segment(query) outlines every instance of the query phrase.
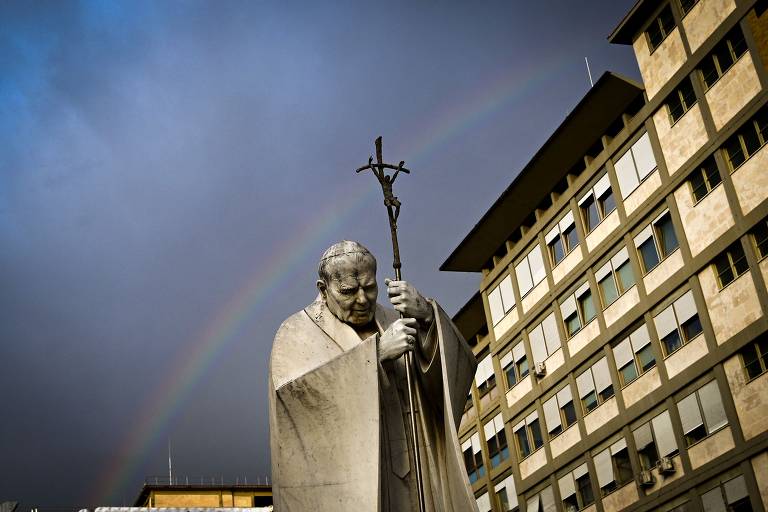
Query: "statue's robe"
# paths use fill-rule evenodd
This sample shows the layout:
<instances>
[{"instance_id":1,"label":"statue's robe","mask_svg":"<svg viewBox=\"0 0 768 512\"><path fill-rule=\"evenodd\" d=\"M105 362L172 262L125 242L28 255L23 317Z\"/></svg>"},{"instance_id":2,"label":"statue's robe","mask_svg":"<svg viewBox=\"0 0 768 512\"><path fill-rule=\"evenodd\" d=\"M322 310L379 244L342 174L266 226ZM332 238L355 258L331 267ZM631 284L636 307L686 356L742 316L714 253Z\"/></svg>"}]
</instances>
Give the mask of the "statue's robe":
<instances>
[{"instance_id":1,"label":"statue's robe","mask_svg":"<svg viewBox=\"0 0 768 512\"><path fill-rule=\"evenodd\" d=\"M319 299L286 320L276 334L270 362L270 442L272 459L273 495L276 512L344 511L418 511L414 457L409 447L411 437L404 358L379 363L377 353L378 334L362 340L350 326L338 320ZM414 352L417 422L426 505L428 511L464 512L477 510L463 463L457 431L477 363L470 349L447 315L433 301L434 323L419 336L432 351L428 354L420 348ZM399 317L394 310L376 305L375 320L380 334Z\"/></svg>"}]
</instances>

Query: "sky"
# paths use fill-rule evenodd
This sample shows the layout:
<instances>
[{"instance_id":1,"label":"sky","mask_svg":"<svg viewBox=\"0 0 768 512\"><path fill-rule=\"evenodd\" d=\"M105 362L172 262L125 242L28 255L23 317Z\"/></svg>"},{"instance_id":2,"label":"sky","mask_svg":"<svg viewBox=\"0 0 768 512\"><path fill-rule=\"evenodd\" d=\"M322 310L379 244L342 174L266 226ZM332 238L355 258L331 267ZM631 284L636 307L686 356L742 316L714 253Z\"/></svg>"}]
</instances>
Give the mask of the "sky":
<instances>
[{"instance_id":1,"label":"sky","mask_svg":"<svg viewBox=\"0 0 768 512\"><path fill-rule=\"evenodd\" d=\"M379 258L379 280L391 274L391 244L380 188L372 175L353 173L374 152L373 139L383 135L385 161L405 160L412 173L398 179L394 191L403 204L398 224L404 277L453 314L477 291L480 275L438 272L439 266L588 90L587 56L594 81L607 70L640 79L630 46L609 45L606 38L632 6L633 0L543 1L266 1L8 1L0 2L0 385L4 415L0 427L0 501L19 500L23 510L132 505L146 477L167 475L169 442L175 478L263 482L270 473L267 410L267 367L273 335L283 320L315 299L316 264L325 247L341 239L359 240Z\"/></svg>"}]
</instances>

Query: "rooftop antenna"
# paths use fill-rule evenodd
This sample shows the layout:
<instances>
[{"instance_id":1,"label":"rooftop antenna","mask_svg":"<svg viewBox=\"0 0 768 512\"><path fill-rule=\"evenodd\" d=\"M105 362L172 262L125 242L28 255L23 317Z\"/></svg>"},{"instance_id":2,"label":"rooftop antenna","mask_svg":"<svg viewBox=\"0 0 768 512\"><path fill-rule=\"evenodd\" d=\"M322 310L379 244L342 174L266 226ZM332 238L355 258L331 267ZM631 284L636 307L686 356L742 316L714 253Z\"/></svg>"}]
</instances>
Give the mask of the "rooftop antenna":
<instances>
[{"instance_id":1,"label":"rooftop antenna","mask_svg":"<svg viewBox=\"0 0 768 512\"><path fill-rule=\"evenodd\" d=\"M594 85L590 69L587 57L585 55L585 61L587 69L590 85L590 87L593 87Z\"/></svg>"},{"instance_id":2,"label":"rooftop antenna","mask_svg":"<svg viewBox=\"0 0 768 512\"><path fill-rule=\"evenodd\" d=\"M173 485L172 472L171 449L171 447L170 438L168 438L168 461L169 481L169 485Z\"/></svg>"}]
</instances>

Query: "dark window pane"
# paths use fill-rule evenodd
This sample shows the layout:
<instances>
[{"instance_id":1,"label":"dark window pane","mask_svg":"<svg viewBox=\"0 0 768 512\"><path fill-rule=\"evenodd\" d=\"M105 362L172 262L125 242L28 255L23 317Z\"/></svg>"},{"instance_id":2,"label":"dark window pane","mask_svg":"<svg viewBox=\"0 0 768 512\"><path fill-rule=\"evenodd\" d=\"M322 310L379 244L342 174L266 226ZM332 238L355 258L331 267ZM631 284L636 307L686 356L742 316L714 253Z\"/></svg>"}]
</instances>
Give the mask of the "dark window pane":
<instances>
[{"instance_id":1,"label":"dark window pane","mask_svg":"<svg viewBox=\"0 0 768 512\"><path fill-rule=\"evenodd\" d=\"M638 359L643 373L647 371L651 368L655 366L655 359L653 355L652 349L650 344L642 348L637 354Z\"/></svg>"},{"instance_id":2,"label":"dark window pane","mask_svg":"<svg viewBox=\"0 0 768 512\"><path fill-rule=\"evenodd\" d=\"M565 319L566 328L568 336L571 337L580 330L581 326L580 321L578 315L575 313L569 317Z\"/></svg>"},{"instance_id":3,"label":"dark window pane","mask_svg":"<svg viewBox=\"0 0 768 512\"><path fill-rule=\"evenodd\" d=\"M570 426L572 424L576 421L576 416L575 409L574 405L572 401L570 401L562 407L563 414L565 419L566 426Z\"/></svg>"},{"instance_id":4,"label":"dark window pane","mask_svg":"<svg viewBox=\"0 0 768 512\"><path fill-rule=\"evenodd\" d=\"M622 293L630 288L635 284L635 280L633 271L632 271L630 263L626 262L618 268L616 272L619 283L620 289Z\"/></svg>"},{"instance_id":5,"label":"dark window pane","mask_svg":"<svg viewBox=\"0 0 768 512\"><path fill-rule=\"evenodd\" d=\"M644 269L646 273L653 269L660 261L652 236L638 247Z\"/></svg>"},{"instance_id":6,"label":"dark window pane","mask_svg":"<svg viewBox=\"0 0 768 512\"><path fill-rule=\"evenodd\" d=\"M642 468L646 470L650 469L656 465L659 459L658 453L654 442L652 442L647 446L637 452L639 456Z\"/></svg>"},{"instance_id":7,"label":"dark window pane","mask_svg":"<svg viewBox=\"0 0 768 512\"><path fill-rule=\"evenodd\" d=\"M527 357L524 357L517 363L518 371L519 378L521 379L527 376L529 372L528 362L527 361Z\"/></svg>"},{"instance_id":8,"label":"dark window pane","mask_svg":"<svg viewBox=\"0 0 768 512\"><path fill-rule=\"evenodd\" d=\"M575 225L573 225L563 234L566 240L566 244L567 252L573 251L572 250L579 245L578 235L575 228Z\"/></svg>"},{"instance_id":9,"label":"dark window pane","mask_svg":"<svg viewBox=\"0 0 768 512\"><path fill-rule=\"evenodd\" d=\"M714 61L713 56L706 56L702 61L699 68L702 75L702 79L707 87L711 87L715 83L719 77L719 75Z\"/></svg>"},{"instance_id":10,"label":"dark window pane","mask_svg":"<svg viewBox=\"0 0 768 512\"><path fill-rule=\"evenodd\" d=\"M685 435L685 439L688 447L695 443L704 438L708 436L707 435L706 427L702 424L691 431Z\"/></svg>"},{"instance_id":11,"label":"dark window pane","mask_svg":"<svg viewBox=\"0 0 768 512\"><path fill-rule=\"evenodd\" d=\"M735 169L741 165L746 159L738 136L734 136L726 141L724 148L727 158L730 163L732 168Z\"/></svg>"},{"instance_id":12,"label":"dark window pane","mask_svg":"<svg viewBox=\"0 0 768 512\"><path fill-rule=\"evenodd\" d=\"M506 375L508 388L509 387L513 387L517 382L516 373L515 374L514 364L510 365L504 370Z\"/></svg>"},{"instance_id":13,"label":"dark window pane","mask_svg":"<svg viewBox=\"0 0 768 512\"><path fill-rule=\"evenodd\" d=\"M678 248L679 244L675 233L671 218L671 215L667 214L655 225L657 235L659 239L659 244L662 252L662 256L665 257Z\"/></svg>"},{"instance_id":14,"label":"dark window pane","mask_svg":"<svg viewBox=\"0 0 768 512\"><path fill-rule=\"evenodd\" d=\"M690 109L696 102L696 96L690 80L691 79L686 78L681 84L679 90L686 110Z\"/></svg>"},{"instance_id":15,"label":"dark window pane","mask_svg":"<svg viewBox=\"0 0 768 512\"><path fill-rule=\"evenodd\" d=\"M647 32L650 49L653 50L663 41L664 37L661 27L658 22L658 20L654 20Z\"/></svg>"},{"instance_id":16,"label":"dark window pane","mask_svg":"<svg viewBox=\"0 0 768 512\"><path fill-rule=\"evenodd\" d=\"M740 28L737 26L725 37L731 42L731 47L736 58L740 57L747 49L745 41L744 36Z\"/></svg>"},{"instance_id":17,"label":"dark window pane","mask_svg":"<svg viewBox=\"0 0 768 512\"><path fill-rule=\"evenodd\" d=\"M599 222L597 207L593 196L590 197L585 204L581 207L582 209L585 226L587 233L591 232L597 225Z\"/></svg>"},{"instance_id":18,"label":"dark window pane","mask_svg":"<svg viewBox=\"0 0 768 512\"><path fill-rule=\"evenodd\" d=\"M695 201L699 201L704 198L710 189L704 175L704 169L698 169L692 173L689 179L692 188L693 196Z\"/></svg>"},{"instance_id":19,"label":"dark window pane","mask_svg":"<svg viewBox=\"0 0 768 512\"><path fill-rule=\"evenodd\" d=\"M581 506L582 508L593 503L594 501L594 496L592 490L591 482L588 473L582 477L576 480L576 484L579 496L581 500Z\"/></svg>"},{"instance_id":20,"label":"dark window pane","mask_svg":"<svg viewBox=\"0 0 768 512\"><path fill-rule=\"evenodd\" d=\"M605 306L607 306L615 301L618 296L618 293L614 279L613 274L609 274L598 283L601 293L603 300Z\"/></svg>"},{"instance_id":21,"label":"dark window pane","mask_svg":"<svg viewBox=\"0 0 768 512\"><path fill-rule=\"evenodd\" d=\"M617 482L621 484L630 480L634 477L629 456L628 450L624 449L612 456L615 470L614 472Z\"/></svg>"},{"instance_id":22,"label":"dark window pane","mask_svg":"<svg viewBox=\"0 0 768 512\"><path fill-rule=\"evenodd\" d=\"M562 242L559 236L549 245L550 253L551 257L554 265L558 264L564 257L564 252Z\"/></svg>"},{"instance_id":23,"label":"dark window pane","mask_svg":"<svg viewBox=\"0 0 768 512\"><path fill-rule=\"evenodd\" d=\"M709 190L713 189L716 186L722 181L720 174L717 168L717 165L714 158L710 157L707 161L706 160L701 168L707 181Z\"/></svg>"},{"instance_id":24,"label":"dark window pane","mask_svg":"<svg viewBox=\"0 0 768 512\"><path fill-rule=\"evenodd\" d=\"M527 457L531 452L527 434L525 428L522 428L515 432L517 440L521 458Z\"/></svg>"},{"instance_id":25,"label":"dark window pane","mask_svg":"<svg viewBox=\"0 0 768 512\"><path fill-rule=\"evenodd\" d=\"M680 337L679 333L677 329L675 329L661 340L663 345L665 349L665 354L670 354L682 346L682 341Z\"/></svg>"},{"instance_id":26,"label":"dark window pane","mask_svg":"<svg viewBox=\"0 0 768 512\"><path fill-rule=\"evenodd\" d=\"M684 13L688 13L697 2L699 0L681 0L681 6Z\"/></svg>"},{"instance_id":27,"label":"dark window pane","mask_svg":"<svg viewBox=\"0 0 768 512\"><path fill-rule=\"evenodd\" d=\"M761 146L756 127L755 127L754 123L750 122L740 131L742 134L747 157L752 156Z\"/></svg>"},{"instance_id":28,"label":"dark window pane","mask_svg":"<svg viewBox=\"0 0 768 512\"><path fill-rule=\"evenodd\" d=\"M631 382L636 379L638 375L637 372L636 366L634 362L629 363L619 370L623 384L627 384Z\"/></svg>"},{"instance_id":29,"label":"dark window pane","mask_svg":"<svg viewBox=\"0 0 768 512\"><path fill-rule=\"evenodd\" d=\"M582 398L582 402L585 412L588 412L596 408L598 404L596 395L594 391L589 393L589 394Z\"/></svg>"},{"instance_id":30,"label":"dark window pane","mask_svg":"<svg viewBox=\"0 0 768 512\"><path fill-rule=\"evenodd\" d=\"M543 439L540 428L539 421L538 419L534 419L529 425L530 430L531 432L534 449L540 448L543 444Z\"/></svg>"},{"instance_id":31,"label":"dark window pane","mask_svg":"<svg viewBox=\"0 0 768 512\"><path fill-rule=\"evenodd\" d=\"M685 340L687 341L693 338L702 332L702 326L698 315L694 315L693 317L683 323L681 326Z\"/></svg>"},{"instance_id":32,"label":"dark window pane","mask_svg":"<svg viewBox=\"0 0 768 512\"><path fill-rule=\"evenodd\" d=\"M610 398L614 396L614 390L612 385L610 385L604 389L599 393L600 399L600 403L601 403Z\"/></svg>"},{"instance_id":33,"label":"dark window pane","mask_svg":"<svg viewBox=\"0 0 768 512\"><path fill-rule=\"evenodd\" d=\"M584 320L584 324L590 322L596 315L596 310L594 304L593 298L591 292L587 292L578 299L579 305L583 315Z\"/></svg>"},{"instance_id":34,"label":"dark window pane","mask_svg":"<svg viewBox=\"0 0 768 512\"><path fill-rule=\"evenodd\" d=\"M765 222L767 221L763 221L754 228L753 233L758 255L761 258L768 256L768 223Z\"/></svg>"},{"instance_id":35,"label":"dark window pane","mask_svg":"<svg viewBox=\"0 0 768 512\"><path fill-rule=\"evenodd\" d=\"M615 200L611 189L608 189L599 199L601 207L603 217L604 217L611 213L616 207Z\"/></svg>"},{"instance_id":36,"label":"dark window pane","mask_svg":"<svg viewBox=\"0 0 768 512\"><path fill-rule=\"evenodd\" d=\"M730 68L734 61L734 59L731 53L730 49L727 44L722 43L716 47L713 52L716 58L720 68L720 74L723 74Z\"/></svg>"},{"instance_id":37,"label":"dark window pane","mask_svg":"<svg viewBox=\"0 0 768 512\"><path fill-rule=\"evenodd\" d=\"M729 252L731 253L734 268L736 276L740 276L749 269L748 264L744 253L743 248L738 241L729 248Z\"/></svg>"},{"instance_id":38,"label":"dark window pane","mask_svg":"<svg viewBox=\"0 0 768 512\"><path fill-rule=\"evenodd\" d=\"M677 89L670 94L670 95L666 102L669 109L670 116L672 120L672 122L676 122L684 114L686 109L680 96Z\"/></svg>"}]
</instances>

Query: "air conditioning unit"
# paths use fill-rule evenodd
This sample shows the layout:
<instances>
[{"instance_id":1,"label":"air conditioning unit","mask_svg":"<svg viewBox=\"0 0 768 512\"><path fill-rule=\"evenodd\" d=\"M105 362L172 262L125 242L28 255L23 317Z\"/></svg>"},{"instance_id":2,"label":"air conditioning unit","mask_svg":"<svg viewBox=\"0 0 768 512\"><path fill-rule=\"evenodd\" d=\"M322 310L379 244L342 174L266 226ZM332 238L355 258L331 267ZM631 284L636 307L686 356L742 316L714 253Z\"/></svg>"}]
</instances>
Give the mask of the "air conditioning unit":
<instances>
[{"instance_id":1,"label":"air conditioning unit","mask_svg":"<svg viewBox=\"0 0 768 512\"><path fill-rule=\"evenodd\" d=\"M645 470L640 472L639 478L639 482L641 486L645 487L649 487L655 485L655 479L653 475L650 470Z\"/></svg>"},{"instance_id":2,"label":"air conditioning unit","mask_svg":"<svg viewBox=\"0 0 768 512\"><path fill-rule=\"evenodd\" d=\"M535 373L536 377L541 378L545 376L546 374L546 367L545 362L537 362L535 365Z\"/></svg>"},{"instance_id":3,"label":"air conditioning unit","mask_svg":"<svg viewBox=\"0 0 768 512\"><path fill-rule=\"evenodd\" d=\"M668 457L662 457L660 461L659 467L662 474L671 474L675 472L675 468L674 463L672 458Z\"/></svg>"}]
</instances>

